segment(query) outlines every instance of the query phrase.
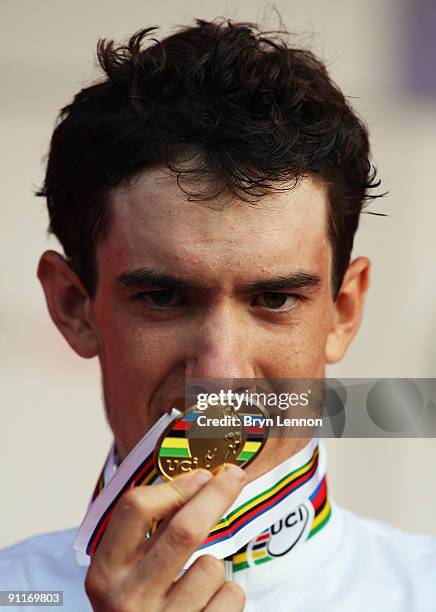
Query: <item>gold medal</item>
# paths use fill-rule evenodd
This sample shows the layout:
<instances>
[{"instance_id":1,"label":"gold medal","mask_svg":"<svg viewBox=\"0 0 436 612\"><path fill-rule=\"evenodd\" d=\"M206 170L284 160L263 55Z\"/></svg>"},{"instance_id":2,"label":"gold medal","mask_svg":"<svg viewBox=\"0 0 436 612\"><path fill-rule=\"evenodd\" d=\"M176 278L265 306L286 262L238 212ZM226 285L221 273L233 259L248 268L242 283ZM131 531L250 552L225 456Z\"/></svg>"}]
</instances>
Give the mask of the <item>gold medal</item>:
<instances>
[{"instance_id":1,"label":"gold medal","mask_svg":"<svg viewBox=\"0 0 436 612\"><path fill-rule=\"evenodd\" d=\"M155 447L154 458L156 468L163 479L170 480L179 474L199 468L207 469L213 472L224 463L232 463L244 468L256 458L266 442L269 429L265 421L269 416L264 407L255 403L244 402L238 411L231 403L208 404L206 409L200 409L196 404L169 424L160 437Z\"/></svg>"}]
</instances>

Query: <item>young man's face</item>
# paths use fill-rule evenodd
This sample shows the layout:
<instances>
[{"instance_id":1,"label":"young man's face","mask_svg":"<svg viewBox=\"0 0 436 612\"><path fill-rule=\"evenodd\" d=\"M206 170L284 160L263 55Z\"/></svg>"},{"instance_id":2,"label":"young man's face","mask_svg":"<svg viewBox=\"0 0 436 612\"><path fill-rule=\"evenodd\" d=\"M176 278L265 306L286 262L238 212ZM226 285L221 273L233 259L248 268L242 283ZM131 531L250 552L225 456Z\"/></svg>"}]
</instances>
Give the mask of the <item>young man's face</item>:
<instances>
[{"instance_id":1,"label":"young man's face","mask_svg":"<svg viewBox=\"0 0 436 612\"><path fill-rule=\"evenodd\" d=\"M366 282L363 278L367 264L361 263L351 280L351 295L334 304L332 293L332 248L327 235L327 203L324 188L308 177L291 191L269 193L253 205L236 199L231 206L218 209L205 202L189 202L172 175L156 169L143 172L133 186L114 189L111 200L111 219L108 234L97 250L98 285L94 301L86 299L83 311L94 336L93 350L79 346L62 330L77 352L88 357L97 352L101 363L107 413L121 455L125 456L151 426L170 406L172 401L184 393L185 378L259 378L266 379L323 377L326 361L335 361L341 357L357 326ZM279 441L270 441L264 460L271 452L277 459Z\"/></svg>"}]
</instances>

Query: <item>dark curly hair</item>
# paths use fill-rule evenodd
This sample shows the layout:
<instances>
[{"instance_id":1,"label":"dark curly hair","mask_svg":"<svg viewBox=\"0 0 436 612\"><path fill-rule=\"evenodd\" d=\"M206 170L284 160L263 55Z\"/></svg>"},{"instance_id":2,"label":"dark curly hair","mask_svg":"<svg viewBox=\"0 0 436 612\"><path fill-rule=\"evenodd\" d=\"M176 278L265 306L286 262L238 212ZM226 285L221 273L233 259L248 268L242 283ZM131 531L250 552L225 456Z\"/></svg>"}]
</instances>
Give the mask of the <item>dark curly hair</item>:
<instances>
[{"instance_id":1,"label":"dark curly hair","mask_svg":"<svg viewBox=\"0 0 436 612\"><path fill-rule=\"evenodd\" d=\"M255 24L220 19L209 22L197 19L194 26L180 28L173 34L159 41L150 37L157 28L149 27L134 34L125 46L103 39L97 45L98 60L106 75L105 79L83 89L61 111L51 141L44 185L36 195L47 197L51 231L57 236L71 265L92 297L97 283L95 256L96 245L104 238L110 223L109 191L148 167L165 164L176 175L180 187L193 200L212 200L224 192L253 204L272 189L291 189L303 176L317 176L327 188L329 207L328 230L333 252L333 294L335 298L349 262L360 214L367 200L376 197L371 190L380 185L369 159L368 132L339 89L331 80L323 63L310 51L288 46L286 31L261 32Z\"/></svg>"}]
</instances>

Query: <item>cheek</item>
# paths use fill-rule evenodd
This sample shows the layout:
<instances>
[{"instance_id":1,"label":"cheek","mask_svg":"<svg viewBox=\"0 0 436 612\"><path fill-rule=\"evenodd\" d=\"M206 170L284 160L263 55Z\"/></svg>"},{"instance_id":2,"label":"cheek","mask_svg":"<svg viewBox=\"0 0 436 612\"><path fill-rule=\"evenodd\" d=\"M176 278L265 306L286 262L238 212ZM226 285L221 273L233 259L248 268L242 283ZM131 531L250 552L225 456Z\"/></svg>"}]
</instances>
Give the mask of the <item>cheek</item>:
<instances>
[{"instance_id":1,"label":"cheek","mask_svg":"<svg viewBox=\"0 0 436 612\"><path fill-rule=\"evenodd\" d=\"M323 308L317 308L313 307L310 314L295 320L286 331L270 338L269 348L265 353L264 365L268 377L273 379L286 378L309 378L323 376L325 363L324 358L325 347L330 326L330 316L326 317L327 311Z\"/></svg>"},{"instance_id":2,"label":"cheek","mask_svg":"<svg viewBox=\"0 0 436 612\"><path fill-rule=\"evenodd\" d=\"M99 314L98 324L100 333L100 360L106 387L111 399L115 398L118 403L126 404L134 402L139 396L143 402L156 386L174 366L178 357L177 344L174 336L158 330L157 326L147 325L142 321L140 325L134 316L123 316L121 309L112 309Z\"/></svg>"},{"instance_id":3,"label":"cheek","mask_svg":"<svg viewBox=\"0 0 436 612\"><path fill-rule=\"evenodd\" d=\"M120 328L109 328L104 336L105 366L110 369L111 376L115 377L123 386L130 385L152 386L155 378L163 376L165 372L174 362L176 355L174 344L168 336L151 332L144 328L140 329L121 326Z\"/></svg>"}]
</instances>

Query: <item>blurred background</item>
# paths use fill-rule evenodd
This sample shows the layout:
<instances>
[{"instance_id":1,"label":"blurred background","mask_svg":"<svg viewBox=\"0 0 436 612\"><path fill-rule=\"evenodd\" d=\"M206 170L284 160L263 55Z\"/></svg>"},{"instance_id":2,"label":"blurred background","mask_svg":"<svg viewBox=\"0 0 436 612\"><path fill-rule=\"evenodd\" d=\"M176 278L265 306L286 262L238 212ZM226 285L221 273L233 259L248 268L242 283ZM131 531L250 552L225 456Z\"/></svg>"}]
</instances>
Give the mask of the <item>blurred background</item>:
<instances>
[{"instance_id":1,"label":"blurred background","mask_svg":"<svg viewBox=\"0 0 436 612\"><path fill-rule=\"evenodd\" d=\"M160 25L164 36L173 26L190 24L195 17L210 19L220 16L259 23L269 30L279 25L271 3L251 0L171 0L125 1L2 0L0 4L1 135L2 203L0 209L0 244L2 265L0 335L1 348L0 443L0 485L2 504L0 547L40 532L78 526L112 439L103 414L97 361L77 358L50 321L35 272L39 256L47 248L59 248L54 239L46 237L47 217L44 201L32 195L42 181L46 153L58 111L81 88L98 76L95 66L95 46L100 36L122 40L143 26ZM420 0L278 0L274 3L286 27L298 35L297 40L326 60L330 73L369 125L374 161L389 195L369 208L389 217L363 215L353 254L367 256L372 260L372 283L363 325L345 361L328 372L333 377L434 377L436 373L436 205L435 201L436 85L436 2ZM327 440L330 491L338 503L359 514L390 522L406 530L436 533L434 508L436 504L436 439L413 440Z\"/></svg>"}]
</instances>

